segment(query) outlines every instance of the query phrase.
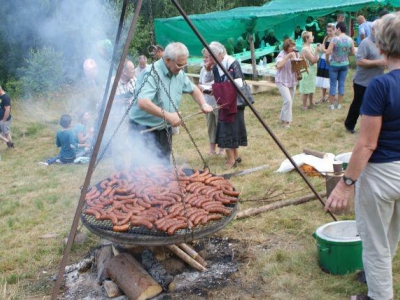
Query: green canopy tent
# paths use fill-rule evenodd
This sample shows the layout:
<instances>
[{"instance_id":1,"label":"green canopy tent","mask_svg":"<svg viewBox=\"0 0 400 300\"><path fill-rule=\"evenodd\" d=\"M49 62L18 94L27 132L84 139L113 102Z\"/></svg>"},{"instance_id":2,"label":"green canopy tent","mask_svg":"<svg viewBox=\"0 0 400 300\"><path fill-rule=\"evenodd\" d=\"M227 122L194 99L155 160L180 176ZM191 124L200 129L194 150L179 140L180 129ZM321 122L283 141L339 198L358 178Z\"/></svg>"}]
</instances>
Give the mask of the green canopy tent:
<instances>
[{"instance_id":1,"label":"green canopy tent","mask_svg":"<svg viewBox=\"0 0 400 300\"><path fill-rule=\"evenodd\" d=\"M274 0L262 6L241 7L229 10L189 16L194 25L209 44L212 41L218 41L225 44L228 38L232 37L236 39L243 34L249 32L255 33L262 37L264 31L273 28L278 39L282 39L284 35L293 36L293 32L296 25L303 27L308 16L317 17L333 14L338 11L351 12L355 12L367 6L371 7L379 4L383 5L390 4L396 6L400 6L400 0L338 0L325 2L318 0L304 0L300 1L288 0ZM165 45L173 41L179 41L184 43L188 48L192 56L200 56L203 46L186 22L182 16L164 19L155 19L155 34L157 43Z\"/></svg>"}]
</instances>

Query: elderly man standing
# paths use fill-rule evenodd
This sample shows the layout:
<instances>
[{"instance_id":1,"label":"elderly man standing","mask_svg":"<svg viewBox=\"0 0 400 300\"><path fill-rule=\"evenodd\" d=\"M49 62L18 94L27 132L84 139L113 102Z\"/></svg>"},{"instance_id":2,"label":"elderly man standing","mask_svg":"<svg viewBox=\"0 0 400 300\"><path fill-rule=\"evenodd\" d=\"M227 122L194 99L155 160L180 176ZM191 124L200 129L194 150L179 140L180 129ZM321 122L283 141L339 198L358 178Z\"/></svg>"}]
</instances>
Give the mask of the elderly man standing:
<instances>
[{"instance_id":1,"label":"elderly man standing","mask_svg":"<svg viewBox=\"0 0 400 300\"><path fill-rule=\"evenodd\" d=\"M359 46L356 55L356 70L353 77L353 83L354 97L348 112L347 118L344 123L347 131L353 134L355 133L355 127L359 116L363 98L367 87L371 80L375 77L382 74L386 65L386 59L383 58L375 44L375 29L379 21L378 19L371 24L371 35L362 41Z\"/></svg>"},{"instance_id":2,"label":"elderly man standing","mask_svg":"<svg viewBox=\"0 0 400 300\"><path fill-rule=\"evenodd\" d=\"M6 94L2 87L0 85L0 138L6 142L9 148L13 148L14 147L14 143L12 141L10 130L10 126L12 118L11 113L11 101L10 97Z\"/></svg>"},{"instance_id":3,"label":"elderly man standing","mask_svg":"<svg viewBox=\"0 0 400 300\"><path fill-rule=\"evenodd\" d=\"M367 21L366 20L364 16L360 15L357 18L358 27L358 31L357 44L360 44L362 40L370 36L371 34L371 22Z\"/></svg>"},{"instance_id":4,"label":"elderly man standing","mask_svg":"<svg viewBox=\"0 0 400 300\"><path fill-rule=\"evenodd\" d=\"M112 153L114 160L114 168L119 171L126 168L126 164L124 156L127 147L126 138L126 134L128 130L128 126L127 123L121 125L117 132L113 134L126 114L129 106L133 98L136 84L135 71L135 67L132 61L128 59L126 59L123 65L123 69L119 80L116 92L106 128L104 134L100 151L101 154L109 141L113 138L111 145L111 152L107 152L108 154ZM102 116L100 114L97 122L96 131L98 131ZM115 78L114 76L110 82L114 82Z\"/></svg>"},{"instance_id":5,"label":"elderly man standing","mask_svg":"<svg viewBox=\"0 0 400 300\"><path fill-rule=\"evenodd\" d=\"M138 58L138 65L135 70L135 74L136 78L140 78L140 77L145 70L146 70L147 64L147 57L143 55L140 55Z\"/></svg>"},{"instance_id":6,"label":"elderly man standing","mask_svg":"<svg viewBox=\"0 0 400 300\"><path fill-rule=\"evenodd\" d=\"M183 44L178 42L174 42L167 45L164 52L163 58L154 63L154 67L146 71L142 88L139 92L137 104L133 105L129 113L131 128L136 137L134 142L140 143L140 136L146 140L142 144L151 151L146 152L151 156L153 163L155 157L168 160L171 153L172 139L170 140L172 132L171 126L174 127L181 125L181 120L176 109L179 109L182 95L184 93L188 93L197 103L204 113L212 112L213 108L207 104L202 93L198 87L192 83L183 70L186 65L189 54L187 47ZM140 131L155 127L158 129L141 135L135 135ZM144 149L140 149L138 154L144 154ZM150 149L153 142L156 149Z\"/></svg>"}]
</instances>

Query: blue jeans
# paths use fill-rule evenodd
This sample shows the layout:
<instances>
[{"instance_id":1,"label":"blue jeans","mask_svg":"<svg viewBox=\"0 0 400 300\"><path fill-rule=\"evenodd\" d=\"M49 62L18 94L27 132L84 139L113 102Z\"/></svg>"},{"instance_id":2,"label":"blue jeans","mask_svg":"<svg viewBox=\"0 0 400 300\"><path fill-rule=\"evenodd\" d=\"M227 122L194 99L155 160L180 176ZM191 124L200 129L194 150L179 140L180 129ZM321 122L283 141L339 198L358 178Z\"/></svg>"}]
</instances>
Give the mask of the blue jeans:
<instances>
[{"instance_id":1,"label":"blue jeans","mask_svg":"<svg viewBox=\"0 0 400 300\"><path fill-rule=\"evenodd\" d=\"M330 66L329 68L330 88L329 94L333 96L337 95L336 94L337 84L338 81L339 87L339 95L344 95L345 89L345 82L348 72L349 66L347 65L345 66Z\"/></svg>"}]
</instances>

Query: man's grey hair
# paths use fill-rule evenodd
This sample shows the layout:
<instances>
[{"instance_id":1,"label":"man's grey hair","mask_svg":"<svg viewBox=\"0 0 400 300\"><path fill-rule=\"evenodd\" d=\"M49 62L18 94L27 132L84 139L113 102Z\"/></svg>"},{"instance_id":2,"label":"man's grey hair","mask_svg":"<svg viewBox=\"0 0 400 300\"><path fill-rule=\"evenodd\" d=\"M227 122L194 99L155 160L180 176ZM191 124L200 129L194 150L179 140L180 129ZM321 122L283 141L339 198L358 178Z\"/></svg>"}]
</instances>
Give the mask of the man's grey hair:
<instances>
[{"instance_id":1,"label":"man's grey hair","mask_svg":"<svg viewBox=\"0 0 400 300\"><path fill-rule=\"evenodd\" d=\"M173 42L169 44L168 44L165 49L164 51L163 58L170 59L174 61L179 57L181 57L183 56L187 58L189 55L189 51L187 47L182 43L178 42Z\"/></svg>"}]
</instances>

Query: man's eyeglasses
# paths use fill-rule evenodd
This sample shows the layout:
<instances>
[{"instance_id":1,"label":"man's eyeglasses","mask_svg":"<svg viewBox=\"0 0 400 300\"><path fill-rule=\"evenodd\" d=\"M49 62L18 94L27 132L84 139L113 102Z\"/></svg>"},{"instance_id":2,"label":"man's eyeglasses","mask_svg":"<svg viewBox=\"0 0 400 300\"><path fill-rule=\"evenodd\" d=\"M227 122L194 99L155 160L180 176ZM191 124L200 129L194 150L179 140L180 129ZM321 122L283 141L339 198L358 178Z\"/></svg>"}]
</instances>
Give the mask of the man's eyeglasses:
<instances>
[{"instance_id":1,"label":"man's eyeglasses","mask_svg":"<svg viewBox=\"0 0 400 300\"><path fill-rule=\"evenodd\" d=\"M185 64L177 64L175 61L176 68L181 69L185 68L188 64L187 63Z\"/></svg>"}]
</instances>

